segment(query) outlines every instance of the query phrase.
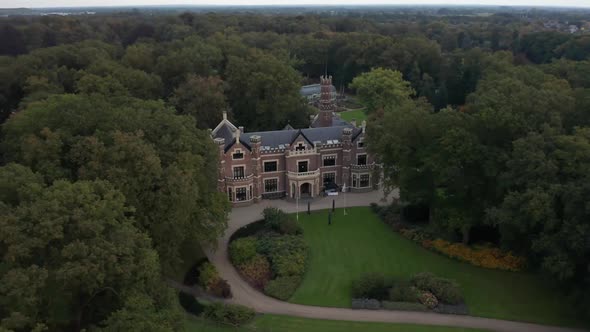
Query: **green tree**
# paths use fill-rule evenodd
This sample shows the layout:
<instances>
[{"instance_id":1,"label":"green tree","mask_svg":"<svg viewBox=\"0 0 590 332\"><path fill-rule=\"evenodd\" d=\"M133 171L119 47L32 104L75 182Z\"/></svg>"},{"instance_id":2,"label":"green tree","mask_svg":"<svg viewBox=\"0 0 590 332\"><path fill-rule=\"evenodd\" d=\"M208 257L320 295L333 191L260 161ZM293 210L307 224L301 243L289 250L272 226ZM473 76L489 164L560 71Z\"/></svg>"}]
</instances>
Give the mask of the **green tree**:
<instances>
[{"instance_id":1,"label":"green tree","mask_svg":"<svg viewBox=\"0 0 590 332\"><path fill-rule=\"evenodd\" d=\"M224 94L224 82L218 77L202 77L193 75L188 77L186 81L176 88L169 102L175 106L179 114L190 115L195 118L198 127L202 129L213 128L218 124L222 116L222 112L228 108Z\"/></svg>"},{"instance_id":2,"label":"green tree","mask_svg":"<svg viewBox=\"0 0 590 332\"><path fill-rule=\"evenodd\" d=\"M61 330L68 328L78 331L96 325L101 325L138 291L155 306L163 309L159 320L150 318L159 329L170 330L179 328L176 320L180 317L173 296L163 295L170 290L162 290L157 253L153 250L148 236L136 228L122 194L105 181L70 183L66 181L56 181L52 185L25 196L21 196L17 206L10 207L0 202L3 207L0 213L0 239L3 268L0 274L0 310L2 314L2 328L19 330L28 330L46 327L50 330ZM8 168L0 168L0 179L13 175L18 166L13 165ZM33 180L29 186L38 186L38 182ZM20 173L27 172L20 166ZM136 311L141 308L126 309Z\"/></svg>"},{"instance_id":3,"label":"green tree","mask_svg":"<svg viewBox=\"0 0 590 332\"><path fill-rule=\"evenodd\" d=\"M366 107L369 114L373 113L377 110L400 105L405 102L408 98L414 94L413 90L410 86L409 82L404 81L400 72L381 68L376 68L367 73L364 73L354 79L350 87L355 89L360 100Z\"/></svg>"}]
</instances>

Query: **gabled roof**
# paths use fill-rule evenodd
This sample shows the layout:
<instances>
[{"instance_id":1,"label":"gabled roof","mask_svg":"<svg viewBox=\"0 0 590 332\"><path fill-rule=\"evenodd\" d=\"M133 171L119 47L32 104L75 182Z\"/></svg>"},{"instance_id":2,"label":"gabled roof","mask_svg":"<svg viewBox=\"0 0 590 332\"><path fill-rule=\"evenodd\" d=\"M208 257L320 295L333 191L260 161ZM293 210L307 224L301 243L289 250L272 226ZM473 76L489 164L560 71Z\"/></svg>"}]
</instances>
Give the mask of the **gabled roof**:
<instances>
[{"instance_id":1,"label":"gabled roof","mask_svg":"<svg viewBox=\"0 0 590 332\"><path fill-rule=\"evenodd\" d=\"M289 124L288 124L282 129L285 130L294 130L294 128Z\"/></svg>"},{"instance_id":2,"label":"gabled roof","mask_svg":"<svg viewBox=\"0 0 590 332\"><path fill-rule=\"evenodd\" d=\"M302 130L298 130L298 132L293 138L289 144L291 145L297 140L299 136L301 136L307 141L309 145L314 146L313 142L304 134Z\"/></svg>"}]
</instances>

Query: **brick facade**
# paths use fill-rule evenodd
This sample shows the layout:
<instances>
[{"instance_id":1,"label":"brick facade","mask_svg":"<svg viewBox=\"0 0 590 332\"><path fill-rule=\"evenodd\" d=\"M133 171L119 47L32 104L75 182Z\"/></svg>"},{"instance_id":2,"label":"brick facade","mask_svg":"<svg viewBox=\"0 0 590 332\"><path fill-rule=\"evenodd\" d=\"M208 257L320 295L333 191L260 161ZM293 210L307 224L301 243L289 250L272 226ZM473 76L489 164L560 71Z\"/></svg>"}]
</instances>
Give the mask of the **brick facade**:
<instances>
[{"instance_id":1,"label":"brick facade","mask_svg":"<svg viewBox=\"0 0 590 332\"><path fill-rule=\"evenodd\" d=\"M358 127L342 120L333 113L333 100L327 88L322 96L320 111L312 125L316 128L295 129L288 127L283 130L246 133L242 127L238 128L228 121L225 115L220 123L212 132L212 137L218 146L220 163L218 177L218 189L228 195L228 199L236 205L252 204L262 199L316 197L326 188L340 188L344 185L353 192L373 190L377 185L374 175L375 163L373 156L369 155L364 147L365 123ZM322 77L322 86L331 86L331 77Z\"/></svg>"}]
</instances>

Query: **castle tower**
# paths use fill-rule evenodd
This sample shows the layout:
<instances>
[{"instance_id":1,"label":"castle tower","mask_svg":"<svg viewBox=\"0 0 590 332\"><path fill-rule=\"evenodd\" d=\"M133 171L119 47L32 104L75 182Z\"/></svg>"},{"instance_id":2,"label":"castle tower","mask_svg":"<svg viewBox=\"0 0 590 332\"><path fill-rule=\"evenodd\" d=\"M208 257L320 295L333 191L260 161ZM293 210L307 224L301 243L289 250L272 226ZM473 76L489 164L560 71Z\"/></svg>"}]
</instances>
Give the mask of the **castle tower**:
<instances>
[{"instance_id":1,"label":"castle tower","mask_svg":"<svg viewBox=\"0 0 590 332\"><path fill-rule=\"evenodd\" d=\"M332 114L335 110L334 101L332 95L332 76L321 76L320 80L321 82L320 88L321 94L319 104L319 118L318 127L328 127L332 126Z\"/></svg>"}]
</instances>

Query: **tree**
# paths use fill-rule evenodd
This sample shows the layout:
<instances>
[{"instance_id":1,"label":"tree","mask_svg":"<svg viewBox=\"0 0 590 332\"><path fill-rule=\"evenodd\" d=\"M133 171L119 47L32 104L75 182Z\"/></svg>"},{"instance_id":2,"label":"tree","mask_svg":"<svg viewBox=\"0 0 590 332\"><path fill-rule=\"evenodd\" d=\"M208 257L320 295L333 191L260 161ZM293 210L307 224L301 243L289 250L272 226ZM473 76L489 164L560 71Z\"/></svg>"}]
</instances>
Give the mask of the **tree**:
<instances>
[{"instance_id":1,"label":"tree","mask_svg":"<svg viewBox=\"0 0 590 332\"><path fill-rule=\"evenodd\" d=\"M107 180L123 193L134 208L138 226L150 235L161 258L161 263L166 270L180 261L180 249L184 241L197 241L201 243L213 243L226 227L226 215L229 208L225 195L216 191L217 167L217 151L207 132L197 129L192 117L175 115L173 110L164 106L162 102L140 100L128 97L110 97L95 94L91 95L64 95L51 97L45 101L34 103L7 122L3 129L7 136L2 145L3 152L13 161L23 163L42 175L47 183L60 179L81 180Z\"/></svg>"},{"instance_id":2,"label":"tree","mask_svg":"<svg viewBox=\"0 0 590 332\"><path fill-rule=\"evenodd\" d=\"M367 73L364 73L354 79L350 87L355 89L360 100L366 107L369 114L373 113L377 110L398 106L404 103L407 99L415 93L408 82L404 81L400 72L381 68L376 68Z\"/></svg>"},{"instance_id":3,"label":"tree","mask_svg":"<svg viewBox=\"0 0 590 332\"><path fill-rule=\"evenodd\" d=\"M230 56L225 74L228 85L228 99L236 122L245 127L248 131L265 130L275 130L284 126L288 123L295 127L302 127L309 123L309 111L303 99L299 94L300 84L300 78L295 70L281 62L273 56L257 50L251 50L243 57Z\"/></svg>"},{"instance_id":4,"label":"tree","mask_svg":"<svg viewBox=\"0 0 590 332\"><path fill-rule=\"evenodd\" d=\"M106 182L102 181L70 183L66 181L56 181L50 187L39 188L38 181L33 181L28 185L41 189L19 197L18 205L10 207L0 202L3 207L0 213L0 241L2 248L3 269L0 273L0 311L4 318L1 323L3 328L19 330L39 329L45 327L54 330L72 329L76 331L96 325L101 325L127 302L138 292L154 306L162 308L159 320L150 319L158 329L171 330L178 326L176 320L180 317L174 299L166 289L160 295L160 271L157 254L152 248L149 237L135 227L123 195ZM19 166L13 165L8 168L0 168L0 179L13 175L16 169L30 177L32 173ZM140 308L128 308L133 312Z\"/></svg>"},{"instance_id":5,"label":"tree","mask_svg":"<svg viewBox=\"0 0 590 332\"><path fill-rule=\"evenodd\" d=\"M192 75L175 90L169 102L176 107L179 114L190 115L195 118L198 127L202 129L213 128L219 123L223 111L227 109L227 105L224 94L224 82L218 77L203 77Z\"/></svg>"}]
</instances>

